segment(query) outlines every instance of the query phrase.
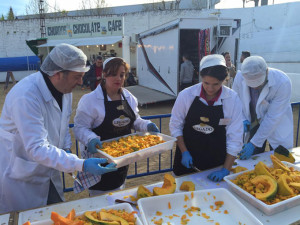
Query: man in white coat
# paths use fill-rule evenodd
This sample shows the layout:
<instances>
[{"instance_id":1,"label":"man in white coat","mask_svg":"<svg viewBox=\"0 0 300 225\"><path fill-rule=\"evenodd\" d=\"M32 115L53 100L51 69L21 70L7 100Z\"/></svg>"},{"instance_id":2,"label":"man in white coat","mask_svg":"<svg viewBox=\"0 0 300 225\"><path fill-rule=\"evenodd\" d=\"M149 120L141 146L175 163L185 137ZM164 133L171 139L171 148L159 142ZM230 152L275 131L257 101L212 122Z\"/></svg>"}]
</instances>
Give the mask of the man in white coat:
<instances>
[{"instance_id":1,"label":"man in white coat","mask_svg":"<svg viewBox=\"0 0 300 225\"><path fill-rule=\"evenodd\" d=\"M54 203L60 202L64 200L62 187L59 170L68 173L79 171L85 171L97 175L116 170L115 165L110 164L105 167L98 165L106 162L106 159L99 159L93 158L85 160L79 158L74 154L69 154L71 145L71 138L68 129L69 121L72 110L72 89L82 84L82 78L85 72L90 68L85 67L87 58L82 51L72 45L62 44L54 48L46 58L41 67L41 71L33 74L23 79L14 86L8 94L5 101L0 119L0 214L15 211L19 211Z\"/></svg>"},{"instance_id":2,"label":"man in white coat","mask_svg":"<svg viewBox=\"0 0 300 225\"><path fill-rule=\"evenodd\" d=\"M240 153L240 159L248 159L254 154L264 152L266 144L266 139L269 143L271 149L274 149L281 145L286 148L293 148L293 118L290 100L291 96L291 81L285 73L279 70L267 67L265 60L259 56L252 56L245 59L242 65L241 72L237 74L232 88L237 92L243 103L244 129L246 140L248 135L250 141L245 143Z\"/></svg>"}]
</instances>

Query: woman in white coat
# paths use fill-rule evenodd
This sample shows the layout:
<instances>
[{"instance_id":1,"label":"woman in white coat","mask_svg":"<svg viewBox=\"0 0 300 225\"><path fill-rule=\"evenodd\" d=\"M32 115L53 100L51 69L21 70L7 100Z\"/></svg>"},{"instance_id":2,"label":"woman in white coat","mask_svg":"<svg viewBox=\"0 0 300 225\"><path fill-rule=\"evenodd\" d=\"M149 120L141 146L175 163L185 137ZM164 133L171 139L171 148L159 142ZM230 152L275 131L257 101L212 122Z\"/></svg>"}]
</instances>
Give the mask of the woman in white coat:
<instances>
[{"instance_id":1,"label":"woman in white coat","mask_svg":"<svg viewBox=\"0 0 300 225\"><path fill-rule=\"evenodd\" d=\"M217 182L222 180L224 176L228 175L236 156L242 146L242 105L239 98L236 93L222 84L228 73L224 57L221 55L209 55L202 58L200 65L200 74L203 82L187 88L180 92L173 107L170 122L170 131L172 136L177 138L177 145L174 162L173 171L177 176L194 172L193 166L201 170L210 169L219 166L224 166L209 174L208 178L213 181Z\"/></svg>"},{"instance_id":2,"label":"woman in white coat","mask_svg":"<svg viewBox=\"0 0 300 225\"><path fill-rule=\"evenodd\" d=\"M72 96L71 92L74 87L82 84L82 77L87 70L86 66L86 57L82 51L75 47L70 45L62 44L54 48L45 59L41 67L41 71L33 74L23 79L15 85L7 95L2 111L0 122L0 214L10 212L45 206L45 205L60 202L64 200L61 180L59 170L68 173L78 171L87 171L98 175L115 170L115 168L109 168L99 167L98 164L108 161L103 159L93 159L87 160L79 159L76 155L67 153L71 146L71 138L68 129L69 121L71 113Z\"/></svg>"},{"instance_id":3,"label":"woman in white coat","mask_svg":"<svg viewBox=\"0 0 300 225\"><path fill-rule=\"evenodd\" d=\"M291 82L287 75L281 71L272 68L268 68L264 59L259 56L252 56L245 59L242 65L241 72L237 74L232 88L237 92L243 103L243 109L244 131L250 138L245 144L240 154L240 159L248 159L254 154L264 152L266 143L266 139L269 143L272 150L281 145L286 148L293 148L293 118L290 100L291 96Z\"/></svg>"},{"instance_id":4,"label":"woman in white coat","mask_svg":"<svg viewBox=\"0 0 300 225\"><path fill-rule=\"evenodd\" d=\"M130 134L132 129L139 131L143 131L160 132L155 124L148 120L142 119L138 113L138 103L136 98L127 90L122 87L130 67L122 58L114 57L105 60L103 64L103 79L100 85L92 92L85 95L80 99L74 120L74 132L76 139L80 141L81 154L83 158L93 157L94 153L97 153L97 147L101 147L101 141L125 135ZM80 187L75 181L74 191L77 193L89 187L90 196L117 189L123 188L129 166L120 167L116 172L112 172L102 176L93 176L87 173L80 173L79 178L84 187Z\"/></svg>"}]
</instances>

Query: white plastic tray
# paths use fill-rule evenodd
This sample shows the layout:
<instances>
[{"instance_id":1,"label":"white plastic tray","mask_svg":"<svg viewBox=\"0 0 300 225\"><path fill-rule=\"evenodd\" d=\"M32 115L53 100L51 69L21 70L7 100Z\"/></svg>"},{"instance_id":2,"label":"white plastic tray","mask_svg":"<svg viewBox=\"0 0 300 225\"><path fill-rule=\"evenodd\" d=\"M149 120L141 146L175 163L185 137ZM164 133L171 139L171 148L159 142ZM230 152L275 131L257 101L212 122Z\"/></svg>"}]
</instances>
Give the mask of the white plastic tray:
<instances>
[{"instance_id":1,"label":"white plastic tray","mask_svg":"<svg viewBox=\"0 0 300 225\"><path fill-rule=\"evenodd\" d=\"M0 216L0 225L8 225L9 224L9 220L10 214L3 214L1 215Z\"/></svg>"},{"instance_id":2,"label":"white plastic tray","mask_svg":"<svg viewBox=\"0 0 300 225\"><path fill-rule=\"evenodd\" d=\"M173 225L181 224L181 217L182 215L186 214L185 210L192 206L198 207L201 209L200 214L202 216L198 216L196 212L192 212L193 216L192 217L186 216L190 220L187 225L212 224L218 223L221 224L238 224L257 225L262 224L257 218L228 191L223 188L219 188L215 189L211 189L196 191L193 192L194 196L191 201L191 192L178 193L147 198L138 199L138 204L144 225L153 225L155 221L151 221L155 216L157 221L159 218L163 218L163 225L171 224ZM224 205L218 210L213 210L209 207L213 205L217 201L223 201ZM165 216L172 216L174 213L180 217L174 217L171 219ZM204 213L210 217L209 219L205 219L201 214ZM156 216L156 211L162 212L162 216ZM184 201L186 194L189 198L189 201ZM224 214L224 210L228 210L228 214ZM169 201L171 205L171 209L168 208ZM183 207L187 204L187 208Z\"/></svg>"},{"instance_id":3,"label":"white plastic tray","mask_svg":"<svg viewBox=\"0 0 300 225\"><path fill-rule=\"evenodd\" d=\"M226 176L224 179L227 183L231 190L254 206L259 209L267 215L272 215L293 207L300 204L300 195L290 198L275 204L269 205L265 204L263 201L259 200L249 193L233 183L233 182L230 181L233 180L239 175L249 171L249 170L245 171L242 171L242 172ZM300 171L300 168L288 162L282 162L289 167L292 167L296 169L294 170Z\"/></svg>"},{"instance_id":4,"label":"white plastic tray","mask_svg":"<svg viewBox=\"0 0 300 225\"><path fill-rule=\"evenodd\" d=\"M103 157L108 159L109 164L110 163L112 162L117 164L117 168L131 164L140 160L145 159L154 155L159 154L172 149L175 141L176 141L176 138L163 134L159 133L154 134L162 138L165 142L151 147L147 148L119 157L113 157L100 150L98 150L98 154ZM133 133L128 135L122 136L123 137L138 135L144 136L146 135L153 134L155 133L147 132L136 132L138 133ZM103 141L105 142L109 142L120 139L121 137L110 139Z\"/></svg>"},{"instance_id":5,"label":"white plastic tray","mask_svg":"<svg viewBox=\"0 0 300 225\"><path fill-rule=\"evenodd\" d=\"M129 213L133 211L133 208L127 203L121 203L121 204L109 206L98 209L90 208L92 209L86 210L87 211L100 211L102 209L123 209ZM31 222L32 225L52 225L53 223L53 222L50 218L48 219L39 221ZM139 218L135 215L136 219L137 217L136 224L137 225L143 225ZM76 212L76 215L82 215L85 211L84 211L82 212ZM64 216L68 216L66 215L61 215ZM71 212L71 209L70 210Z\"/></svg>"}]
</instances>

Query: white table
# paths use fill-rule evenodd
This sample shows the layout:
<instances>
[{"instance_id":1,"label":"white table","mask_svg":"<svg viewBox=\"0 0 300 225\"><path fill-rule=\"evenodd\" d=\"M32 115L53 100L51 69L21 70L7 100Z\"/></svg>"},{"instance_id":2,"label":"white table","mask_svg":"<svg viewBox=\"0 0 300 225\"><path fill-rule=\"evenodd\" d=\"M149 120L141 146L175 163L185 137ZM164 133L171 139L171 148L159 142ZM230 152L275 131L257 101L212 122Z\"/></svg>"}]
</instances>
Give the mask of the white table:
<instances>
[{"instance_id":1,"label":"white table","mask_svg":"<svg viewBox=\"0 0 300 225\"><path fill-rule=\"evenodd\" d=\"M121 191L115 192L111 195L103 195L95 197L82 199L74 201L58 204L51 206L20 212L18 224L21 225L29 220L31 222L49 219L52 211L58 212L63 215L67 215L72 208L79 212L94 209L99 209L99 208L114 204L116 198L130 201L130 199L124 199L124 196L135 195L135 197L137 188L132 188ZM266 215L235 194L236 193L230 192L239 200L264 224L276 225L274 224L283 225L287 225L300 219L300 205L271 216ZM215 168L213 169L185 176L176 177L177 187L177 192L179 192L179 185L184 181L193 181L197 190L216 188L224 188L228 189L227 183L224 181L217 183L210 181L205 177L213 171L220 168ZM252 170L259 161L263 161L266 164L271 164L271 158L268 156L274 152L267 152L257 155L258 159L240 160L236 160L239 166L245 167ZM295 164L300 166L300 148L293 149L296 160ZM151 191L154 186L161 186L163 182L159 182L147 186Z\"/></svg>"}]
</instances>

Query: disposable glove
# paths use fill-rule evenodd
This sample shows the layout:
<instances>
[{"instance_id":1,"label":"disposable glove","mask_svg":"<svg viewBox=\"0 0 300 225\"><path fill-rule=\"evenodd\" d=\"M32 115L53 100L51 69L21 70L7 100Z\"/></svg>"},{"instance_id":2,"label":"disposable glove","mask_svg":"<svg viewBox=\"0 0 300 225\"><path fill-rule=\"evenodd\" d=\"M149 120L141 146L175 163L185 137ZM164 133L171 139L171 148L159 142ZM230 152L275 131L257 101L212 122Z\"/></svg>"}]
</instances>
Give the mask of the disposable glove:
<instances>
[{"instance_id":1,"label":"disposable glove","mask_svg":"<svg viewBox=\"0 0 300 225\"><path fill-rule=\"evenodd\" d=\"M97 148L95 147L102 148L102 144L100 140L97 138L95 138L90 141L89 142L87 148L88 151L93 154L96 153L97 153Z\"/></svg>"},{"instance_id":2,"label":"disposable glove","mask_svg":"<svg viewBox=\"0 0 300 225\"><path fill-rule=\"evenodd\" d=\"M84 167L83 171L86 172L90 173L94 175L101 175L107 173L112 172L117 170L116 165L115 163L111 163L107 165L104 167L99 164L107 163L107 159L101 158L89 158L84 161Z\"/></svg>"},{"instance_id":3,"label":"disposable glove","mask_svg":"<svg viewBox=\"0 0 300 225\"><path fill-rule=\"evenodd\" d=\"M191 165L193 165L193 161L192 157L189 152L190 151L186 151L182 153L182 155L181 164L185 166L187 168L191 168Z\"/></svg>"},{"instance_id":4,"label":"disposable glove","mask_svg":"<svg viewBox=\"0 0 300 225\"><path fill-rule=\"evenodd\" d=\"M149 123L147 126L147 131L150 132L160 132L158 128L155 123Z\"/></svg>"},{"instance_id":5,"label":"disposable glove","mask_svg":"<svg viewBox=\"0 0 300 225\"><path fill-rule=\"evenodd\" d=\"M244 129L244 133L249 132L250 131L250 127L251 123L247 120L245 120L243 121Z\"/></svg>"},{"instance_id":6,"label":"disposable glove","mask_svg":"<svg viewBox=\"0 0 300 225\"><path fill-rule=\"evenodd\" d=\"M248 143L243 146L243 148L240 153L239 152L240 158L241 160L245 160L249 159L252 155L254 151L255 147L251 142Z\"/></svg>"},{"instance_id":7,"label":"disposable glove","mask_svg":"<svg viewBox=\"0 0 300 225\"><path fill-rule=\"evenodd\" d=\"M212 180L213 181L218 182L222 180L224 180L222 179L230 173L230 171L225 168L222 168L222 169L211 173L211 174L208 175L208 179Z\"/></svg>"}]
</instances>

